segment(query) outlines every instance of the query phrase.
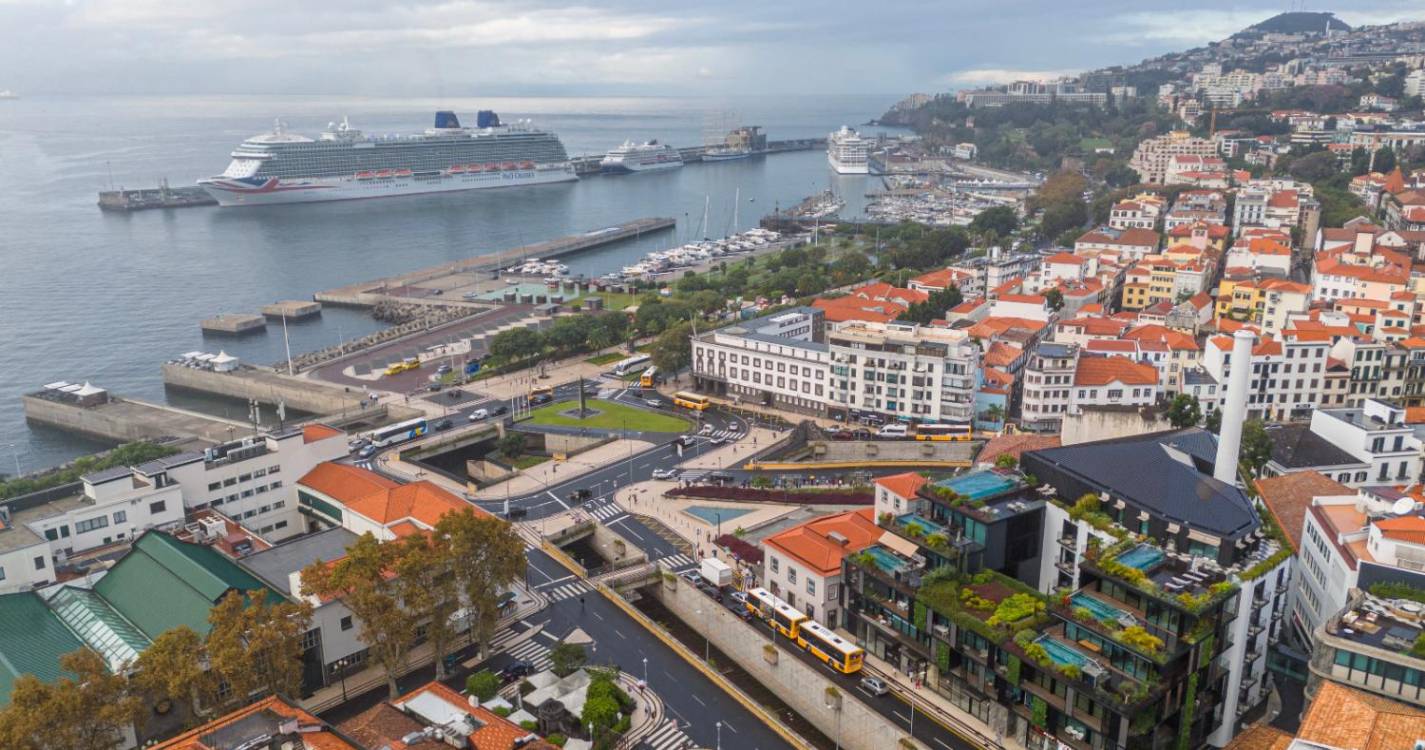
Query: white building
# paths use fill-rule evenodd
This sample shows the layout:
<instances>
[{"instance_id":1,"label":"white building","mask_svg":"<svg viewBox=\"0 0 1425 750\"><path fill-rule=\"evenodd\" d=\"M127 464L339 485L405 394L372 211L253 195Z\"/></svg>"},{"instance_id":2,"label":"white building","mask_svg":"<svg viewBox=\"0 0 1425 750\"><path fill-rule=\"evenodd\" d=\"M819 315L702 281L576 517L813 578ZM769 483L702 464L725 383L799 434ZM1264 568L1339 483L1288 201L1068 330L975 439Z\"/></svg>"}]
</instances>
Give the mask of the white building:
<instances>
[{"instance_id":1,"label":"white building","mask_svg":"<svg viewBox=\"0 0 1425 750\"><path fill-rule=\"evenodd\" d=\"M979 350L966 331L908 324L852 321L835 325L827 334L830 362L832 413L849 419L868 413L892 419L933 423L970 423L974 416L974 401L979 365Z\"/></svg>"},{"instance_id":2,"label":"white building","mask_svg":"<svg viewBox=\"0 0 1425 750\"><path fill-rule=\"evenodd\" d=\"M756 319L695 336L692 341L692 374L699 390L806 414L826 415L830 400L830 350L820 336L823 312L814 308L806 307L786 311L764 319Z\"/></svg>"},{"instance_id":3,"label":"white building","mask_svg":"<svg viewBox=\"0 0 1425 750\"><path fill-rule=\"evenodd\" d=\"M762 585L772 593L820 623L834 629L843 626L840 609L843 556L856 554L880 539L886 533L875 524L872 508L820 517L765 538L762 543L765 554Z\"/></svg>"},{"instance_id":4,"label":"white building","mask_svg":"<svg viewBox=\"0 0 1425 750\"><path fill-rule=\"evenodd\" d=\"M1085 407L1104 406L1145 406L1155 404L1161 391L1157 369L1153 365L1134 361L1126 357L1114 356L1080 356L1077 361L1068 409L1069 414L1080 414Z\"/></svg>"},{"instance_id":5,"label":"white building","mask_svg":"<svg viewBox=\"0 0 1425 750\"><path fill-rule=\"evenodd\" d=\"M1057 432L1062 424L1063 417L1068 411L1079 354L1079 346L1056 342L1041 342L1033 351L1026 364L1023 375L1020 425L1027 430Z\"/></svg>"},{"instance_id":6,"label":"white building","mask_svg":"<svg viewBox=\"0 0 1425 750\"><path fill-rule=\"evenodd\" d=\"M1393 403L1368 397L1360 408L1336 409L1319 409L1312 413L1311 430L1345 452L1370 465L1370 480L1382 483L1414 483L1420 479L1422 443L1409 425L1404 423L1405 410Z\"/></svg>"}]
</instances>

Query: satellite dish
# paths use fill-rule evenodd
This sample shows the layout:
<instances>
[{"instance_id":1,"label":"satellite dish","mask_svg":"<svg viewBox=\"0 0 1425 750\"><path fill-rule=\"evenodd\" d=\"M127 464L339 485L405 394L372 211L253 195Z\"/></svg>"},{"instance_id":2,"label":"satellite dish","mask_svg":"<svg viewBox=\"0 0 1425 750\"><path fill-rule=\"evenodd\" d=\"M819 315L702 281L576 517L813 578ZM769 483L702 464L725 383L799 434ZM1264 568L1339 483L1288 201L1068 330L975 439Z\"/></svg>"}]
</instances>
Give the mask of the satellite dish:
<instances>
[{"instance_id":1,"label":"satellite dish","mask_svg":"<svg viewBox=\"0 0 1425 750\"><path fill-rule=\"evenodd\" d=\"M1394 502L1392 506L1392 513L1396 515L1403 515L1411 513L1415 509L1416 505L1415 501L1407 497L1403 497Z\"/></svg>"}]
</instances>

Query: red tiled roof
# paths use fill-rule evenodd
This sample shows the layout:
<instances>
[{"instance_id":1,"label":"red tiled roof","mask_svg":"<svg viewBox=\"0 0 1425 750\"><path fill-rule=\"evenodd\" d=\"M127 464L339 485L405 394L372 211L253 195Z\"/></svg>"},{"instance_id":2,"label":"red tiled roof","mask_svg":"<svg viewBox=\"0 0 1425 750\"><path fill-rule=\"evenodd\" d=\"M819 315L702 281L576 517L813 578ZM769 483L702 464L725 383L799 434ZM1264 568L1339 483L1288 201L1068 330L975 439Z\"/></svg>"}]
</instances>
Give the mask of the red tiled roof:
<instances>
[{"instance_id":1,"label":"red tiled roof","mask_svg":"<svg viewBox=\"0 0 1425 750\"><path fill-rule=\"evenodd\" d=\"M317 423L305 426L303 429L303 443L308 444L313 443L333 437L346 435L343 431L337 429L324 424Z\"/></svg>"},{"instance_id":2,"label":"red tiled roof","mask_svg":"<svg viewBox=\"0 0 1425 750\"><path fill-rule=\"evenodd\" d=\"M1396 540L1417 544L1425 544L1425 518L1412 515L1406 515L1375 522L1375 526L1380 530L1383 536Z\"/></svg>"},{"instance_id":3,"label":"red tiled roof","mask_svg":"<svg viewBox=\"0 0 1425 750\"><path fill-rule=\"evenodd\" d=\"M1278 525L1287 536L1294 550L1299 550L1304 519L1308 508L1315 497L1351 495L1355 494L1353 490L1315 471L1305 471L1254 480L1260 497L1274 517Z\"/></svg>"},{"instance_id":4,"label":"red tiled roof","mask_svg":"<svg viewBox=\"0 0 1425 750\"><path fill-rule=\"evenodd\" d=\"M1116 381L1128 385L1157 385L1158 375L1156 368L1151 365L1134 362L1123 357L1109 356L1107 357L1080 357L1075 373L1075 385L1102 386Z\"/></svg>"},{"instance_id":5,"label":"red tiled roof","mask_svg":"<svg viewBox=\"0 0 1425 750\"><path fill-rule=\"evenodd\" d=\"M885 488L892 493L904 499L914 497L920 488L925 485L928 480L917 472L907 472L899 474L875 478L874 483Z\"/></svg>"},{"instance_id":6,"label":"red tiled roof","mask_svg":"<svg viewBox=\"0 0 1425 750\"><path fill-rule=\"evenodd\" d=\"M1026 452L1058 447L1062 444L1058 435L1045 435L1030 433L1018 433L994 437L985 444L976 458L977 463L992 463L1002 455L1011 455L1018 459Z\"/></svg>"},{"instance_id":7,"label":"red tiled roof","mask_svg":"<svg viewBox=\"0 0 1425 750\"><path fill-rule=\"evenodd\" d=\"M808 568L825 576L840 572L842 559L845 554L858 552L878 540L883 532L874 522L874 508L863 508L854 511L818 518L763 539L763 544L774 548ZM840 534L848 541L844 544L828 537L833 531Z\"/></svg>"}]
</instances>

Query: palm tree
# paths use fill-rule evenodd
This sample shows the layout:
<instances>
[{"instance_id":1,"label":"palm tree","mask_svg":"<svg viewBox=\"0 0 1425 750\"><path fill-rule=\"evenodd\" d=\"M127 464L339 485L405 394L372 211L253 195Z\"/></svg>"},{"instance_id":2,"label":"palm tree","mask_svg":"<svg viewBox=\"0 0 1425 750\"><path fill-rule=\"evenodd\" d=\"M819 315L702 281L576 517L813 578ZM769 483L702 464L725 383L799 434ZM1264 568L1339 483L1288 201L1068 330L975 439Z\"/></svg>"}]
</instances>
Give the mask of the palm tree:
<instances>
[{"instance_id":1,"label":"palm tree","mask_svg":"<svg viewBox=\"0 0 1425 750\"><path fill-rule=\"evenodd\" d=\"M991 404L986 410L985 415L988 420L998 424L1002 424L1004 420L1005 414L1003 407L998 404Z\"/></svg>"}]
</instances>

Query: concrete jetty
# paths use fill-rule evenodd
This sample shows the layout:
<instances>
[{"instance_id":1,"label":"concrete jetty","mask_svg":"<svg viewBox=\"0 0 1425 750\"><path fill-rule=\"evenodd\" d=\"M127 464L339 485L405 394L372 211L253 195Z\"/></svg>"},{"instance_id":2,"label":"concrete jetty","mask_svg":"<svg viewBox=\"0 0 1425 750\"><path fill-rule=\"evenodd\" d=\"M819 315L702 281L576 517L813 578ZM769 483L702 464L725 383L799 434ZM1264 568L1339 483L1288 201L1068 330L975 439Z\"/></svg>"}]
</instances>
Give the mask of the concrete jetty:
<instances>
[{"instance_id":1,"label":"concrete jetty","mask_svg":"<svg viewBox=\"0 0 1425 750\"><path fill-rule=\"evenodd\" d=\"M242 335L264 330L266 326L266 320L262 315L250 314L229 314L225 313L201 321L200 326L204 333L223 335Z\"/></svg>"},{"instance_id":2,"label":"concrete jetty","mask_svg":"<svg viewBox=\"0 0 1425 750\"><path fill-rule=\"evenodd\" d=\"M111 396L101 403L81 404L44 391L21 396L26 420L101 439L123 442L169 438L195 439L212 443L222 442L251 430L251 424L133 399Z\"/></svg>"},{"instance_id":3,"label":"concrete jetty","mask_svg":"<svg viewBox=\"0 0 1425 750\"><path fill-rule=\"evenodd\" d=\"M309 379L290 376L260 367L244 365L228 373L186 365L180 362L168 362L161 367L165 386L274 405L282 402L289 408L320 415L349 415L371 410L362 404L366 389L331 384ZM415 408L392 406L391 419L401 419L419 417L423 413Z\"/></svg>"},{"instance_id":4,"label":"concrete jetty","mask_svg":"<svg viewBox=\"0 0 1425 750\"><path fill-rule=\"evenodd\" d=\"M463 274L476 274L496 271L530 258L553 259L638 237L648 233L668 230L676 225L676 219L655 217L638 219L614 226L464 259L403 274L340 287L316 293L313 298L320 303L370 308L385 299L407 303L423 301L444 304L461 304L461 300L453 300L441 296L425 297L413 288L420 284L439 289L439 280Z\"/></svg>"},{"instance_id":5,"label":"concrete jetty","mask_svg":"<svg viewBox=\"0 0 1425 750\"><path fill-rule=\"evenodd\" d=\"M287 300L273 303L260 308L262 315L268 318L284 318L290 320L298 320L321 314L321 307L320 302L309 300Z\"/></svg>"}]
</instances>

